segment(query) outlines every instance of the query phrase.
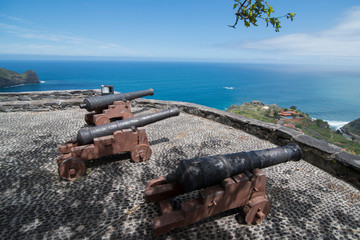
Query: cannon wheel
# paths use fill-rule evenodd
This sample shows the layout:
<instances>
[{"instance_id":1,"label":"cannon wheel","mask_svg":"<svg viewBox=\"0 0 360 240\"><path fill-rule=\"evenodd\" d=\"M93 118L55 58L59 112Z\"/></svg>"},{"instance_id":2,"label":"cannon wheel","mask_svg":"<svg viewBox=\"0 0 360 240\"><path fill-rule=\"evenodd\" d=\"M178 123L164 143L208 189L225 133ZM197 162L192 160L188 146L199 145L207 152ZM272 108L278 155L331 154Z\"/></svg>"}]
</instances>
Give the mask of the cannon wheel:
<instances>
[{"instance_id":1,"label":"cannon wheel","mask_svg":"<svg viewBox=\"0 0 360 240\"><path fill-rule=\"evenodd\" d=\"M72 181L78 179L85 174L86 168L84 161L82 159L74 157L69 157L71 158L68 158L61 163L58 169L59 176L64 179L70 180Z\"/></svg>"},{"instance_id":2,"label":"cannon wheel","mask_svg":"<svg viewBox=\"0 0 360 240\"><path fill-rule=\"evenodd\" d=\"M159 185L166 184L167 182L167 181L165 176L161 176L155 179L150 180L147 185L146 188L154 187Z\"/></svg>"},{"instance_id":3,"label":"cannon wheel","mask_svg":"<svg viewBox=\"0 0 360 240\"><path fill-rule=\"evenodd\" d=\"M270 203L268 199L267 200L264 196L260 196L250 200L248 204L244 207L245 219L246 223L250 225L253 224L260 224L266 217L270 211Z\"/></svg>"},{"instance_id":4,"label":"cannon wheel","mask_svg":"<svg viewBox=\"0 0 360 240\"><path fill-rule=\"evenodd\" d=\"M145 144L141 144L136 146L131 150L131 159L135 162L141 162L145 161L149 159L151 155L151 150L149 146Z\"/></svg>"}]
</instances>

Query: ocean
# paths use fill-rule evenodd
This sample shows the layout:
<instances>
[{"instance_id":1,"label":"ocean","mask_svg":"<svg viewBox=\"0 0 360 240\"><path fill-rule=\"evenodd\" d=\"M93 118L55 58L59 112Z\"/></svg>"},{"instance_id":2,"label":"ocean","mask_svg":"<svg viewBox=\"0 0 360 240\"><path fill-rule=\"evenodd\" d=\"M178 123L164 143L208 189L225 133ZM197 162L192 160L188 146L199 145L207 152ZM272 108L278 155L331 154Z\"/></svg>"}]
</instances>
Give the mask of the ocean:
<instances>
[{"instance_id":1,"label":"ocean","mask_svg":"<svg viewBox=\"0 0 360 240\"><path fill-rule=\"evenodd\" d=\"M0 67L22 73L27 70L33 70L37 73L41 83L0 89L1 92L39 91L52 90L83 89L99 89L101 84L114 85L115 90L121 92L129 92L153 88L156 93L148 98L190 102L224 110L234 104L238 105L254 100L258 100L268 104L276 104L281 107L295 106L302 111L307 113L313 118L320 118L326 120L334 128L340 127L346 123L360 117L360 69L349 67L290 65L253 64L235 63L209 63L187 62L148 62L126 61L8 61L0 60Z\"/></svg>"}]
</instances>

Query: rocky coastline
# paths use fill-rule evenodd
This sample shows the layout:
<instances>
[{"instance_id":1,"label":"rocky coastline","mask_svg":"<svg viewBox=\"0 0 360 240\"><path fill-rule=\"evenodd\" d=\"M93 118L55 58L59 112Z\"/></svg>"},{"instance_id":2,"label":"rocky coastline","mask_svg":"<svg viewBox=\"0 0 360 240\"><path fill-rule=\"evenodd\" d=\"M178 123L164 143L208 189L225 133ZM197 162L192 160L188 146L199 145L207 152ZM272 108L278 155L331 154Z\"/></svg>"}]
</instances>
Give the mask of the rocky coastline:
<instances>
[{"instance_id":1,"label":"rocky coastline","mask_svg":"<svg viewBox=\"0 0 360 240\"><path fill-rule=\"evenodd\" d=\"M350 122L339 129L342 133L347 135L354 139L360 139L360 118L359 118L355 120Z\"/></svg>"}]
</instances>

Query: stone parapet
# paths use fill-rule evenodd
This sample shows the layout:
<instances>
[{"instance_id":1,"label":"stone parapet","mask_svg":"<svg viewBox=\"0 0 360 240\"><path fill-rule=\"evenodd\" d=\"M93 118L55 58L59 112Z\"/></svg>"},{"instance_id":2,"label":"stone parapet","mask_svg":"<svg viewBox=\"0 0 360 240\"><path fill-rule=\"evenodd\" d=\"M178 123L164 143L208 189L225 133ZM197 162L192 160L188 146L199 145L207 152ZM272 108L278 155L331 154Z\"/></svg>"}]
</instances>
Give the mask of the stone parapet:
<instances>
[{"instance_id":1,"label":"stone parapet","mask_svg":"<svg viewBox=\"0 0 360 240\"><path fill-rule=\"evenodd\" d=\"M267 123L232 113L227 112L192 103L143 99L137 99L132 102L138 106L149 108L170 107L176 106L182 110L181 111L208 119L236 128L278 145L284 145L290 142L295 142L300 146L304 154L303 159L320 168L336 176L346 180L360 188L360 156L354 155L342 150L341 147L331 144L325 141L316 139L310 136L295 130L271 123Z\"/></svg>"},{"instance_id":2,"label":"stone parapet","mask_svg":"<svg viewBox=\"0 0 360 240\"><path fill-rule=\"evenodd\" d=\"M145 162L134 163L128 153L116 154L86 162L86 175L76 181L70 182L61 179L58 174L57 156L59 156L58 147L76 135L79 129L85 125L84 118L87 110L75 107L66 110L35 112L0 112L0 177L1 192L0 239L192 239L203 240L216 239L353 239L360 240L360 190L303 160L291 161L262 169L266 176L266 195L271 203L271 212L260 225L247 225L243 216L241 207L223 212L182 228L175 229L159 237L154 236L152 221L161 215L158 204L145 202L144 193L147 185L151 180L175 171L182 159L265 149L276 147L273 143L224 124L183 112L179 116L162 120L144 127L150 144L152 153L150 159ZM180 209L183 203L198 199L193 206L197 206L196 202L202 202L204 190L197 190L170 199L174 210ZM145 102L131 108L135 116L144 115L158 111L168 107L164 102L155 101L159 108L150 108ZM219 192L211 197L215 204L224 193L219 185L213 185ZM211 115L219 121L224 118L208 108L203 116ZM238 121L226 119L226 120L240 125L242 121ZM185 111L187 107L182 103L178 103ZM210 203L209 213L215 208ZM252 190L245 187L243 192ZM197 110L199 114L204 110Z\"/></svg>"},{"instance_id":3,"label":"stone parapet","mask_svg":"<svg viewBox=\"0 0 360 240\"><path fill-rule=\"evenodd\" d=\"M26 92L0 92L0 112L28 111L38 111L61 110L71 108L77 106L82 102L84 98L93 96L100 95L101 91L96 89L94 90L75 90L53 91Z\"/></svg>"}]
</instances>

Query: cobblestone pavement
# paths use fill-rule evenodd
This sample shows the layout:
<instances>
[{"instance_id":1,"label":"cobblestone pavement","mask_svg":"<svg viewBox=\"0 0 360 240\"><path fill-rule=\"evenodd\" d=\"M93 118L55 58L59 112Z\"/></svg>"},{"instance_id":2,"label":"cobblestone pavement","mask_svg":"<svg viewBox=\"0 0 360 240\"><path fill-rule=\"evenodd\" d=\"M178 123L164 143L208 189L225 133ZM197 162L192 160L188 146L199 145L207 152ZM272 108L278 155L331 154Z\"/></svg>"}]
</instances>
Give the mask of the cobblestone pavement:
<instances>
[{"instance_id":1,"label":"cobblestone pavement","mask_svg":"<svg viewBox=\"0 0 360 240\"><path fill-rule=\"evenodd\" d=\"M0 113L0 239L153 239L151 220L159 214L157 203L144 203L144 189L149 180L165 174L173 170L181 159L224 153L255 150L274 147L271 143L257 138L242 131L201 118L185 114L146 126L153 154L147 162L135 163L129 160L129 154L121 154L88 163L87 174L78 181L70 182L61 180L57 173L56 159L58 146L77 133L78 129L84 125L83 117L86 111L75 109L64 111ZM284 238L291 239L360 239L360 191L352 186L301 160L297 162L290 162L263 169L267 176L267 195L271 202L272 209L268 217L261 225L249 226L244 224L240 209L235 209L222 213L180 229L176 229L158 238L161 239L272 239ZM132 109L139 114L156 111L153 109Z\"/></svg>"}]
</instances>

